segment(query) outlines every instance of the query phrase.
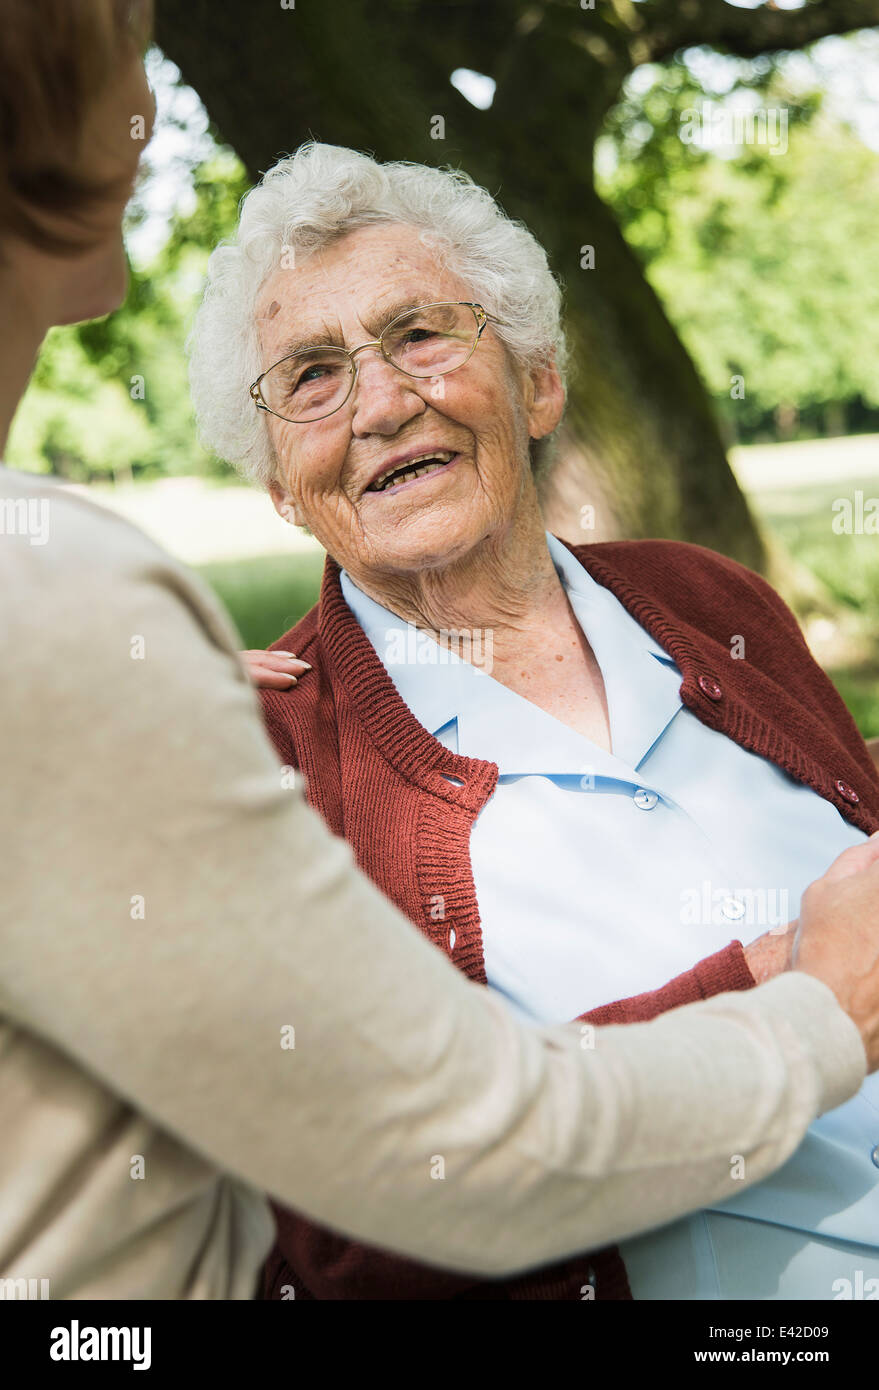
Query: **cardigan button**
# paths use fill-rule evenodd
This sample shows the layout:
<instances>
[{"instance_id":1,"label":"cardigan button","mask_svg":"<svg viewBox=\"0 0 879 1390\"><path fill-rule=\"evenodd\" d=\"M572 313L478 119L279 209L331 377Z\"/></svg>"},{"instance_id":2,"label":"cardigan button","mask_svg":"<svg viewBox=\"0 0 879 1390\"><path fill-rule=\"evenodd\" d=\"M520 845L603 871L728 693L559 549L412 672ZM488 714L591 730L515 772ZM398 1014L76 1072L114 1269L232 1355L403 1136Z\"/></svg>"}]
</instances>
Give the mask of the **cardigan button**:
<instances>
[{"instance_id":1,"label":"cardigan button","mask_svg":"<svg viewBox=\"0 0 879 1390\"><path fill-rule=\"evenodd\" d=\"M837 792L847 801L852 804L858 804L860 800L858 793L850 786L841 780L837 780L834 785Z\"/></svg>"},{"instance_id":2,"label":"cardigan button","mask_svg":"<svg viewBox=\"0 0 879 1390\"><path fill-rule=\"evenodd\" d=\"M699 676L698 681L699 687L708 698L716 702L721 700L723 694L722 689L718 682L712 678L704 674Z\"/></svg>"},{"instance_id":3,"label":"cardigan button","mask_svg":"<svg viewBox=\"0 0 879 1390\"><path fill-rule=\"evenodd\" d=\"M876 1167L879 1168L879 1143L873 1149L871 1153L871 1160Z\"/></svg>"}]
</instances>

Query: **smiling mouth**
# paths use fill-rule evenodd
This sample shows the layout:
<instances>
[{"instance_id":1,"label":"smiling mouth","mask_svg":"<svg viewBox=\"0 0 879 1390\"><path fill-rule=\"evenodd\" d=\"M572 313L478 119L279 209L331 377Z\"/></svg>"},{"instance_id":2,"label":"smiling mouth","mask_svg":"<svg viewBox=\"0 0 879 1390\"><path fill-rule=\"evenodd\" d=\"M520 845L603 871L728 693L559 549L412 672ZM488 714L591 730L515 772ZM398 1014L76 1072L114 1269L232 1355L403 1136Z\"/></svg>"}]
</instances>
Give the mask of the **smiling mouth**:
<instances>
[{"instance_id":1,"label":"smiling mouth","mask_svg":"<svg viewBox=\"0 0 879 1390\"><path fill-rule=\"evenodd\" d=\"M378 477L365 491L372 492L383 492L445 468L459 456L455 453L448 450L417 457Z\"/></svg>"}]
</instances>

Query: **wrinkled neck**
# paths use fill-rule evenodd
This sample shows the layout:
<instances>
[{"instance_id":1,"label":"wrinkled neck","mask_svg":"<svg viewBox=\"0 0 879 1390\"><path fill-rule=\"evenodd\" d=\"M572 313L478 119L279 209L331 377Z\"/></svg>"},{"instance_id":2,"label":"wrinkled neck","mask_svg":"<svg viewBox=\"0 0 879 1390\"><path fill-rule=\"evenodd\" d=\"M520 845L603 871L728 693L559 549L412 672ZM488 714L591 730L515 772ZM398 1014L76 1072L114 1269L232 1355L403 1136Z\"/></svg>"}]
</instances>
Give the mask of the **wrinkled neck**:
<instances>
[{"instance_id":1,"label":"wrinkled neck","mask_svg":"<svg viewBox=\"0 0 879 1390\"><path fill-rule=\"evenodd\" d=\"M524 653L539 649L541 636L549 631L566 629L571 619L568 601L547 546L542 515L536 503L526 513L449 564L399 576L347 568L352 578L369 596L403 620L442 640L441 634L451 632L490 634L496 665L522 661Z\"/></svg>"}]
</instances>

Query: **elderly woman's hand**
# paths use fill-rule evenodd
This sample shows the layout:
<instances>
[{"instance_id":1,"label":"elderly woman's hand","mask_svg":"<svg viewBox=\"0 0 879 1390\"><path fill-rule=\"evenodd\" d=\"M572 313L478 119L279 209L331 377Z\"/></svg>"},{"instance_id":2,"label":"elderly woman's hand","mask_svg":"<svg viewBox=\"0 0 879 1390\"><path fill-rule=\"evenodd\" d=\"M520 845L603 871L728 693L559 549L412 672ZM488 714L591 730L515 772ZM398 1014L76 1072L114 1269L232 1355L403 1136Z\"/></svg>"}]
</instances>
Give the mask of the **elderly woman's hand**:
<instances>
[{"instance_id":1,"label":"elderly woman's hand","mask_svg":"<svg viewBox=\"0 0 879 1390\"><path fill-rule=\"evenodd\" d=\"M298 678L313 667L299 659L292 653L281 651L245 650L240 653L248 675L255 687L280 690L287 690L297 683Z\"/></svg>"},{"instance_id":2,"label":"elderly woman's hand","mask_svg":"<svg viewBox=\"0 0 879 1390\"><path fill-rule=\"evenodd\" d=\"M798 919L768 931L744 947L744 957L757 985L792 968L792 955L798 920Z\"/></svg>"}]
</instances>

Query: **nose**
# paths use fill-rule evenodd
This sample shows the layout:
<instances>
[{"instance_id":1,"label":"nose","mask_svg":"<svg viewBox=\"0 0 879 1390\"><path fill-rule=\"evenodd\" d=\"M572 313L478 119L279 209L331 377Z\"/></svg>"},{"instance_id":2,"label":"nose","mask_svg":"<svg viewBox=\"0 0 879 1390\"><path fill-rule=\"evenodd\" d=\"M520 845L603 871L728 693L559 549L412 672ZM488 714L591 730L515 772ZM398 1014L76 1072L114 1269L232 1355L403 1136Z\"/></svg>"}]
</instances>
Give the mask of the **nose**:
<instances>
[{"instance_id":1,"label":"nose","mask_svg":"<svg viewBox=\"0 0 879 1390\"><path fill-rule=\"evenodd\" d=\"M397 432L403 425L426 409L426 402L417 390L414 379L408 377L385 360L379 348L371 345L357 358L358 370L352 394L352 432L359 437L375 434L391 435Z\"/></svg>"}]
</instances>

